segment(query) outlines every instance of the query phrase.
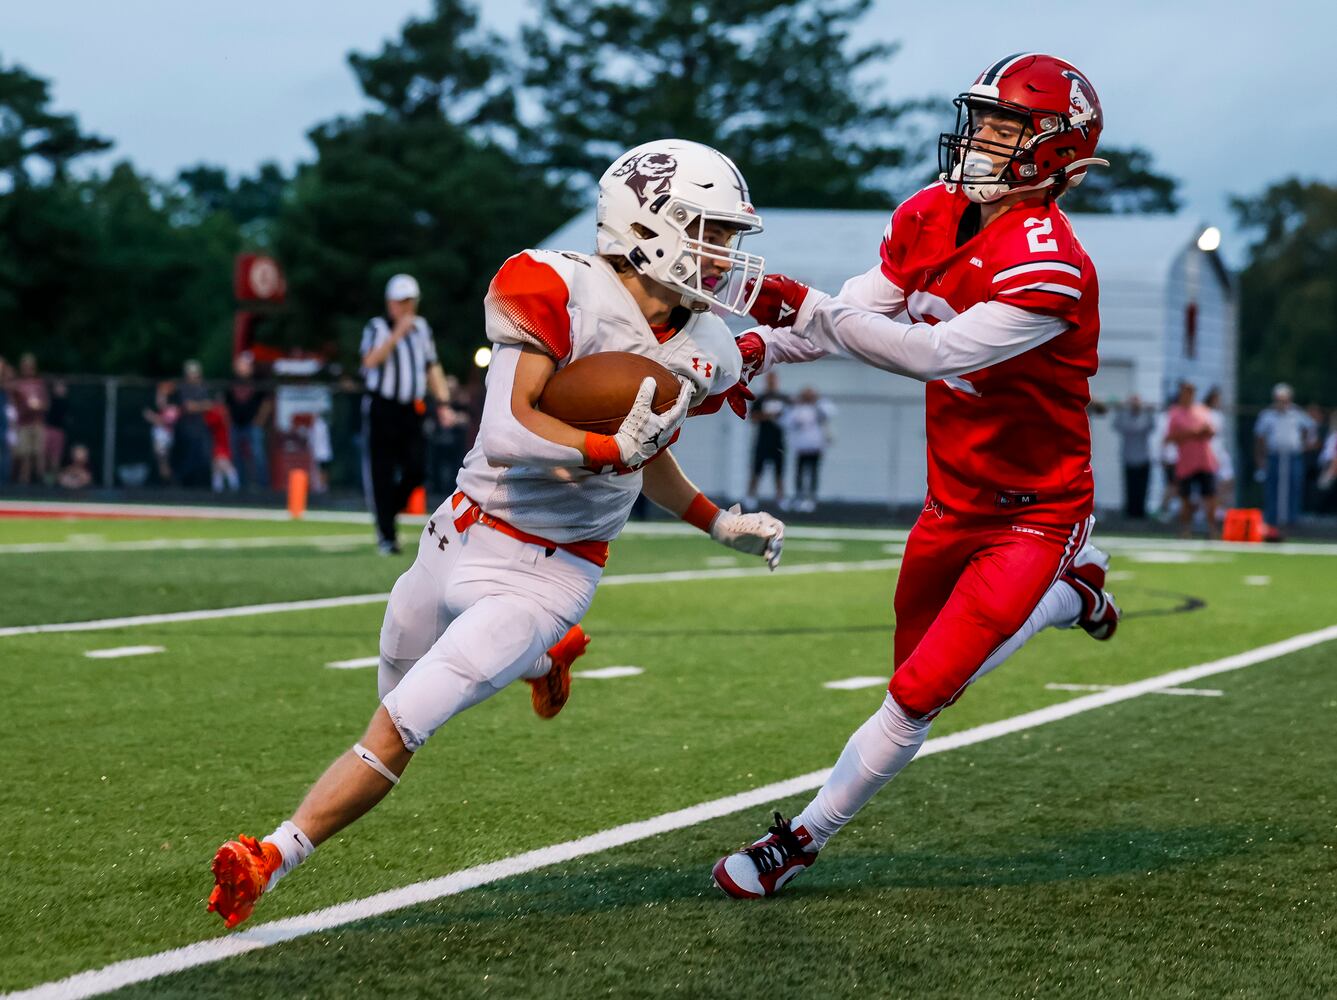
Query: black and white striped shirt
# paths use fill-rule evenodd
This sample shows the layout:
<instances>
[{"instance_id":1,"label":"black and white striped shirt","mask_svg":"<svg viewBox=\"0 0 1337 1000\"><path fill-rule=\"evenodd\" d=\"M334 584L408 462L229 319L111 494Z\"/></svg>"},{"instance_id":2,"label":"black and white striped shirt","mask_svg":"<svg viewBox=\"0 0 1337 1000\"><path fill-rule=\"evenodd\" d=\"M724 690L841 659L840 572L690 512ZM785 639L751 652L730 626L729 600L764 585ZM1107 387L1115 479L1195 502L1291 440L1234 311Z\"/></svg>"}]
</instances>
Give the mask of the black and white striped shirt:
<instances>
[{"instance_id":1,"label":"black and white striped shirt","mask_svg":"<svg viewBox=\"0 0 1337 1000\"><path fill-rule=\"evenodd\" d=\"M394 348L380 366L362 369L367 392L389 400L407 404L427 395L427 368L438 361L430 327L423 317L417 317L411 330ZM364 327L360 352L362 357L392 336L392 325L385 317L377 316Z\"/></svg>"}]
</instances>

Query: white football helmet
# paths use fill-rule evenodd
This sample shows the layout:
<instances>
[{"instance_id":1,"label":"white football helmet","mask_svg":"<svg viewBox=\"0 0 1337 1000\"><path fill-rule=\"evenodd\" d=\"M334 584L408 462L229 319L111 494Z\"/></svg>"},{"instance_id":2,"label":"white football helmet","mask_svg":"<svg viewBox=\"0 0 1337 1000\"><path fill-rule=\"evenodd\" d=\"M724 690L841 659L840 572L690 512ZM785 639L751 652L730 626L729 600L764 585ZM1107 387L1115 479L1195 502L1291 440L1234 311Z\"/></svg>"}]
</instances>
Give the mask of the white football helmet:
<instances>
[{"instance_id":1,"label":"white football helmet","mask_svg":"<svg viewBox=\"0 0 1337 1000\"><path fill-rule=\"evenodd\" d=\"M641 144L620 156L600 179L597 203L597 246L599 254L624 256L639 273L682 292L684 304L699 312L715 304L733 313L745 316L759 288L764 271L764 258L738 249L743 235L762 232L762 223L750 202L746 183L734 162L713 148L691 141L668 139ZM704 229L711 223L723 224L736 234L725 244L706 242ZM726 264L730 270L715 284L702 275L701 261L707 259Z\"/></svg>"}]
</instances>

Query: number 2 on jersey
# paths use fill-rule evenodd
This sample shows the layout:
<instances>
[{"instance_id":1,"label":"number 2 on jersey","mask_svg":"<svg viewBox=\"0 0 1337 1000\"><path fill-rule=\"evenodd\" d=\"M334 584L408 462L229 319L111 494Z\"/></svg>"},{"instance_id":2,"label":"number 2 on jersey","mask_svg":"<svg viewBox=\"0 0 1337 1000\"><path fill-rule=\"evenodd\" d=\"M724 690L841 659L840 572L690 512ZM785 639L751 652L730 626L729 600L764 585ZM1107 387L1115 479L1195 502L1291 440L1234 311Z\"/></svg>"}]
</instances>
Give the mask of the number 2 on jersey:
<instances>
[{"instance_id":1,"label":"number 2 on jersey","mask_svg":"<svg viewBox=\"0 0 1337 1000\"><path fill-rule=\"evenodd\" d=\"M1052 235L1053 227L1052 219L1047 218L1041 219L1032 217L1025 220L1024 225L1027 230L1027 239L1030 250L1034 253L1053 252L1058 250L1057 241L1051 238L1047 239L1041 238Z\"/></svg>"}]
</instances>

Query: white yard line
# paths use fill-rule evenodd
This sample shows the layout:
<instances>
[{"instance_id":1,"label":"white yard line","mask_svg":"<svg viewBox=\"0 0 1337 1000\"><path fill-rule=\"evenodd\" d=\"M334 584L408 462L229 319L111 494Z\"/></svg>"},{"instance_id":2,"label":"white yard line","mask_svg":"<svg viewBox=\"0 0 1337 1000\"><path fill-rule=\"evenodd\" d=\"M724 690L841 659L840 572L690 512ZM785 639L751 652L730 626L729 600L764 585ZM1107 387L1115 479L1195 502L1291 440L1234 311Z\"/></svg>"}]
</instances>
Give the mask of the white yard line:
<instances>
[{"instance_id":1,"label":"white yard line","mask_svg":"<svg viewBox=\"0 0 1337 1000\"><path fill-rule=\"evenodd\" d=\"M824 769L607 830L294 917L259 924L236 933L83 972L9 995L10 1000L71 1000L103 994L125 986L265 948L414 905L430 902L504 879L604 851L745 810L820 787L831 771ZM917 757L954 750L1044 725L1184 683L1266 662L1337 638L1337 624L1217 660L1177 670L927 741Z\"/></svg>"},{"instance_id":2,"label":"white yard line","mask_svg":"<svg viewBox=\"0 0 1337 1000\"><path fill-rule=\"evenodd\" d=\"M332 669L357 669L371 667L379 665L379 656L370 656L366 657L328 662L325 666Z\"/></svg>"},{"instance_id":3,"label":"white yard line","mask_svg":"<svg viewBox=\"0 0 1337 1000\"><path fill-rule=\"evenodd\" d=\"M85 657L93 659L113 659L127 657L153 654L165 652L165 647L153 645L140 645L136 646L129 646L89 650L84 653Z\"/></svg>"},{"instance_id":4,"label":"white yard line","mask_svg":"<svg viewBox=\"0 0 1337 1000\"><path fill-rule=\"evenodd\" d=\"M347 533L338 535L236 538L163 538L136 540L83 542L72 540L57 542L0 544L0 555L19 554L80 553L187 550L227 550L260 549L282 547L323 547L353 545L365 545L370 552L374 544L364 535Z\"/></svg>"},{"instance_id":5,"label":"white yard line","mask_svg":"<svg viewBox=\"0 0 1337 1000\"><path fill-rule=\"evenodd\" d=\"M1223 691L1217 689L1168 687L1150 693L1163 695L1219 697L1224 695ZM1048 683L1044 686L1049 690L1064 691L1103 691L1113 689L1115 685L1065 683Z\"/></svg>"},{"instance_id":6,"label":"white yard line","mask_svg":"<svg viewBox=\"0 0 1337 1000\"><path fill-rule=\"evenodd\" d=\"M884 686L889 683L889 678L880 676L856 676L848 678L825 682L822 686L827 689L838 690L857 690L871 687Z\"/></svg>"},{"instance_id":7,"label":"white yard line","mask_svg":"<svg viewBox=\"0 0 1337 1000\"><path fill-rule=\"evenodd\" d=\"M4 627L0 629L0 638L32 634L92 631L148 625L174 623L361 605L386 601L390 595L379 593L145 615L94 620ZM860 561L822 562L782 566L772 574L764 566L672 571L607 576L600 583L601 587L625 585L701 581L747 577L791 576L808 574L876 571L897 568L900 564L899 558Z\"/></svg>"},{"instance_id":8,"label":"white yard line","mask_svg":"<svg viewBox=\"0 0 1337 1000\"><path fill-rule=\"evenodd\" d=\"M641 675L644 671L642 667L629 665L617 665L572 672L573 677L589 679L613 679Z\"/></svg>"}]
</instances>

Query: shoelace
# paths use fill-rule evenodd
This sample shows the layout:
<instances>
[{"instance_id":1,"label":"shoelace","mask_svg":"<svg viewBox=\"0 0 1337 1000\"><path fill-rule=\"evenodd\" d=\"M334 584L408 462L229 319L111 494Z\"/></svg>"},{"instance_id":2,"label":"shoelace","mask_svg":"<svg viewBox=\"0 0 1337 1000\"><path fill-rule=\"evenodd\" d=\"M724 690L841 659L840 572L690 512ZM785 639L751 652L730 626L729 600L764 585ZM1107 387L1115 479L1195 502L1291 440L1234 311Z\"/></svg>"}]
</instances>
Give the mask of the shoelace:
<instances>
[{"instance_id":1,"label":"shoelace","mask_svg":"<svg viewBox=\"0 0 1337 1000\"><path fill-rule=\"evenodd\" d=\"M769 828L768 832L775 840L755 844L746 848L741 852L751 859L760 874L767 874L781 867L790 859L799 855L803 849L796 836L791 830L790 822L777 811L774 815L775 824Z\"/></svg>"}]
</instances>

